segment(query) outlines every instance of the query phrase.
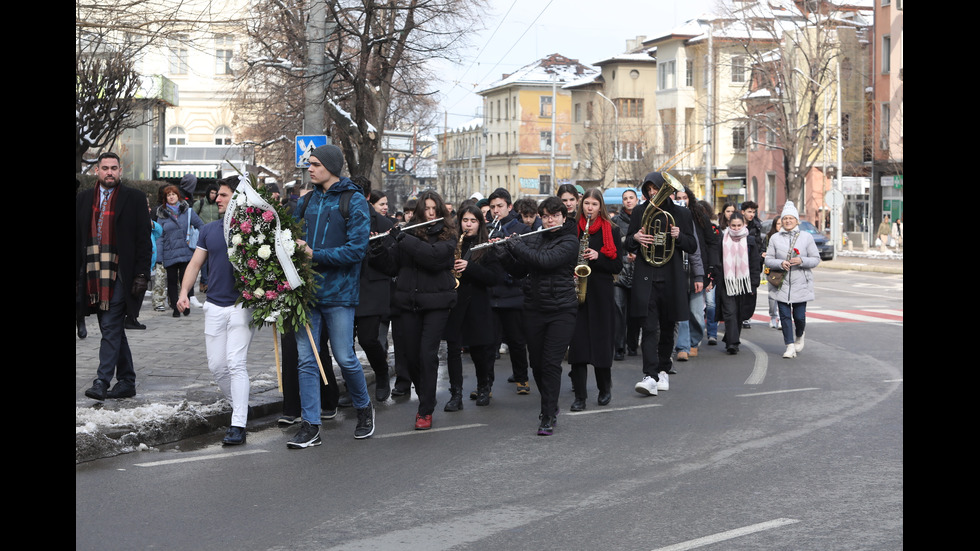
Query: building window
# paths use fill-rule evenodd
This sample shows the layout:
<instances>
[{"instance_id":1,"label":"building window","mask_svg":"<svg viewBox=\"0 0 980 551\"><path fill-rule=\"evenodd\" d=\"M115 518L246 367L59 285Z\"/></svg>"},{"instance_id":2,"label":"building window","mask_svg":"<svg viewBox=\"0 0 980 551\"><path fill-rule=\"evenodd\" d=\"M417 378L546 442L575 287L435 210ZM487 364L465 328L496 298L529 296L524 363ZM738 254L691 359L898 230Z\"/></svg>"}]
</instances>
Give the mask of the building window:
<instances>
[{"instance_id":1,"label":"building window","mask_svg":"<svg viewBox=\"0 0 980 551\"><path fill-rule=\"evenodd\" d=\"M880 149L884 150L888 150L890 145L890 103L882 103L881 108L881 117L880 132L881 140Z\"/></svg>"},{"instance_id":2,"label":"building window","mask_svg":"<svg viewBox=\"0 0 980 551\"><path fill-rule=\"evenodd\" d=\"M550 131L544 131L540 133L540 151L552 151L552 135Z\"/></svg>"},{"instance_id":3,"label":"building window","mask_svg":"<svg viewBox=\"0 0 980 551\"><path fill-rule=\"evenodd\" d=\"M777 187L776 184L776 175L772 173L767 173L767 179L765 192L766 196L766 203L765 207L767 212L775 212Z\"/></svg>"},{"instance_id":4,"label":"building window","mask_svg":"<svg viewBox=\"0 0 980 551\"><path fill-rule=\"evenodd\" d=\"M169 52L169 59L170 73L176 75L188 74L188 52L186 44L187 35L177 35L170 39L168 44Z\"/></svg>"},{"instance_id":5,"label":"building window","mask_svg":"<svg viewBox=\"0 0 980 551\"><path fill-rule=\"evenodd\" d=\"M643 117L643 99L633 98L620 98L615 101L620 116L625 117Z\"/></svg>"},{"instance_id":6,"label":"building window","mask_svg":"<svg viewBox=\"0 0 980 551\"><path fill-rule=\"evenodd\" d=\"M850 141L850 115L847 113L842 113L841 116L841 133L842 141L847 145Z\"/></svg>"},{"instance_id":7,"label":"building window","mask_svg":"<svg viewBox=\"0 0 980 551\"><path fill-rule=\"evenodd\" d=\"M501 102L499 99L497 102L497 121L499 121L501 117Z\"/></svg>"},{"instance_id":8,"label":"building window","mask_svg":"<svg viewBox=\"0 0 980 551\"><path fill-rule=\"evenodd\" d=\"M234 39L232 35L220 34L215 36L215 55L216 59L215 74L220 75L232 75L233 71L231 66L231 62L233 54L234 44Z\"/></svg>"},{"instance_id":9,"label":"building window","mask_svg":"<svg viewBox=\"0 0 980 551\"><path fill-rule=\"evenodd\" d=\"M689 87L693 87L694 83L694 64L693 60L686 60L686 70L685 85Z\"/></svg>"},{"instance_id":10,"label":"building window","mask_svg":"<svg viewBox=\"0 0 980 551\"><path fill-rule=\"evenodd\" d=\"M882 52L881 54L882 74L886 74L890 73L890 59L891 43L891 39L890 35L886 35L882 37Z\"/></svg>"},{"instance_id":11,"label":"building window","mask_svg":"<svg viewBox=\"0 0 980 551\"><path fill-rule=\"evenodd\" d=\"M675 88L675 61L672 60L664 62L658 66L658 90L665 90Z\"/></svg>"},{"instance_id":12,"label":"building window","mask_svg":"<svg viewBox=\"0 0 980 551\"><path fill-rule=\"evenodd\" d=\"M187 145L187 135L186 130L178 126L170 128L167 133L167 143L172 146Z\"/></svg>"},{"instance_id":13,"label":"building window","mask_svg":"<svg viewBox=\"0 0 980 551\"><path fill-rule=\"evenodd\" d=\"M746 82L746 56L733 55L731 59L731 83L742 83Z\"/></svg>"},{"instance_id":14,"label":"building window","mask_svg":"<svg viewBox=\"0 0 980 551\"><path fill-rule=\"evenodd\" d=\"M577 122L581 122L581 104L577 102L574 106L574 122L579 123Z\"/></svg>"},{"instance_id":15,"label":"building window","mask_svg":"<svg viewBox=\"0 0 980 551\"><path fill-rule=\"evenodd\" d=\"M594 115L594 105L591 101L586 103L586 119L587 121L591 121L593 119Z\"/></svg>"},{"instance_id":16,"label":"building window","mask_svg":"<svg viewBox=\"0 0 980 551\"><path fill-rule=\"evenodd\" d=\"M552 96L540 96L540 117L544 117L548 118L552 117L553 107Z\"/></svg>"},{"instance_id":17,"label":"building window","mask_svg":"<svg viewBox=\"0 0 980 551\"><path fill-rule=\"evenodd\" d=\"M751 121L749 126L750 132L749 142L748 146L750 150L756 150L758 141L758 126L755 121Z\"/></svg>"},{"instance_id":18,"label":"building window","mask_svg":"<svg viewBox=\"0 0 980 551\"><path fill-rule=\"evenodd\" d=\"M732 146L735 151L744 151L746 146L746 130L744 126L739 126L734 128L732 134L733 137L732 142Z\"/></svg>"},{"instance_id":19,"label":"building window","mask_svg":"<svg viewBox=\"0 0 980 551\"><path fill-rule=\"evenodd\" d=\"M641 142L619 142L619 151L618 160L625 161L639 161L643 160L644 152L644 144Z\"/></svg>"},{"instance_id":20,"label":"building window","mask_svg":"<svg viewBox=\"0 0 980 551\"><path fill-rule=\"evenodd\" d=\"M229 127L225 126L220 126L215 130L214 135L214 141L215 145L232 145L232 133Z\"/></svg>"}]
</instances>

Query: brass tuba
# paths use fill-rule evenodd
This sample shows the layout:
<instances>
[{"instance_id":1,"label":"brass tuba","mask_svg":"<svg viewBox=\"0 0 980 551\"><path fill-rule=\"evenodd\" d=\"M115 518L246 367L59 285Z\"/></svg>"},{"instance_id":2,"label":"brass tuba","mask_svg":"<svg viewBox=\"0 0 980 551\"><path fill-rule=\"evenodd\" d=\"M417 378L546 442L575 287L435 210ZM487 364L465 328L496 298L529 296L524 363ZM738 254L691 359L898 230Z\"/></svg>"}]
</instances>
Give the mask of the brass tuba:
<instances>
[{"instance_id":1,"label":"brass tuba","mask_svg":"<svg viewBox=\"0 0 980 551\"><path fill-rule=\"evenodd\" d=\"M661 186L654 197L650 198L644 211L641 222L643 233L654 236L654 244L647 246L641 244L641 253L645 261L650 265L656 267L664 266L671 258L674 252L675 239L670 235L669 227L675 225L674 216L659 207L674 193L684 189L682 184L674 177L664 172L665 185Z\"/></svg>"},{"instance_id":2,"label":"brass tuba","mask_svg":"<svg viewBox=\"0 0 980 551\"><path fill-rule=\"evenodd\" d=\"M589 226L591 222L591 218L587 216L587 223L581 237L577 263L574 270L574 274L577 278L576 289L576 293L579 305L585 303L587 292L587 280L591 273L591 269L584 257L585 250L589 247Z\"/></svg>"}]
</instances>

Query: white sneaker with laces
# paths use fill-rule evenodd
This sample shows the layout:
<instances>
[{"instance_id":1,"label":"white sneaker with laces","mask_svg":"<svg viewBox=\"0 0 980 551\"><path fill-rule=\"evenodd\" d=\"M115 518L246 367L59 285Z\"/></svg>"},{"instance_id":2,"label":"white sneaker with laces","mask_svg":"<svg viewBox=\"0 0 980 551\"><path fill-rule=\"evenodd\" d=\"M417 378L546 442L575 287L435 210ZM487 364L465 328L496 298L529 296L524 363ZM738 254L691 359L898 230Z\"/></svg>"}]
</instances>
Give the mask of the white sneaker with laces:
<instances>
[{"instance_id":1,"label":"white sneaker with laces","mask_svg":"<svg viewBox=\"0 0 980 551\"><path fill-rule=\"evenodd\" d=\"M668 373L662 371L658 373L659 379L657 383L657 391L665 391L669 390L669 382Z\"/></svg>"},{"instance_id":2,"label":"white sneaker with laces","mask_svg":"<svg viewBox=\"0 0 980 551\"><path fill-rule=\"evenodd\" d=\"M804 343L805 331L804 334L797 337L796 336L795 348L796 352L801 352L804 348L805 341Z\"/></svg>"},{"instance_id":3,"label":"white sneaker with laces","mask_svg":"<svg viewBox=\"0 0 980 551\"><path fill-rule=\"evenodd\" d=\"M656 396L658 393L658 385L657 380L650 376L645 376L640 382L636 383L635 388L636 391L641 394L651 396Z\"/></svg>"},{"instance_id":4,"label":"white sneaker with laces","mask_svg":"<svg viewBox=\"0 0 980 551\"><path fill-rule=\"evenodd\" d=\"M796 347L794 343L790 343L792 344L787 345L787 348L783 355L783 358L795 358L797 354L796 351Z\"/></svg>"},{"instance_id":5,"label":"white sneaker with laces","mask_svg":"<svg viewBox=\"0 0 980 551\"><path fill-rule=\"evenodd\" d=\"M192 296L189 300L190 304L195 307L202 308L203 304L198 300L196 296Z\"/></svg>"}]
</instances>

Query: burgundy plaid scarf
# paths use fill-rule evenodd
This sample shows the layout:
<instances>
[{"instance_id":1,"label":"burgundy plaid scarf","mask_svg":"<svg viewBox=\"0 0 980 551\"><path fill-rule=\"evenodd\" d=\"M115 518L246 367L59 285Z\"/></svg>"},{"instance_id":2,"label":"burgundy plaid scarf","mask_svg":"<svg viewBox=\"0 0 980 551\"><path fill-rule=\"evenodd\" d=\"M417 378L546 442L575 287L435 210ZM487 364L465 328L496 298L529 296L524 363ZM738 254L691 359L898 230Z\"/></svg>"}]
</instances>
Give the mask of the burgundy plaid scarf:
<instances>
[{"instance_id":1,"label":"burgundy plaid scarf","mask_svg":"<svg viewBox=\"0 0 980 551\"><path fill-rule=\"evenodd\" d=\"M96 186L93 199L91 223L88 244L86 250L86 270L87 274L86 285L89 306L98 305L99 309L104 311L108 310L118 272L118 252L115 239L115 214L116 200L119 193L118 187L111 193L104 210L101 214L101 239L99 238L100 206L102 199L102 186Z\"/></svg>"}]
</instances>

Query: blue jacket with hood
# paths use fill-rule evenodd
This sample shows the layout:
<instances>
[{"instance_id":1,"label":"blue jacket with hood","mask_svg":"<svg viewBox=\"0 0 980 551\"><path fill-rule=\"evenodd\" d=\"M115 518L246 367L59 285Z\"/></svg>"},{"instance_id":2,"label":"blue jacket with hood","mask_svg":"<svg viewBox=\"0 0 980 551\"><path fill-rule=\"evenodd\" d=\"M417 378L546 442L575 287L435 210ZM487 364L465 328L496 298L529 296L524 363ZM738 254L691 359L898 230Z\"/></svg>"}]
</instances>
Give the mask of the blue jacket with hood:
<instances>
[{"instance_id":1,"label":"blue jacket with hood","mask_svg":"<svg viewBox=\"0 0 980 551\"><path fill-rule=\"evenodd\" d=\"M315 302L318 306L335 307L340 306L353 307L359 304L359 284L361 264L367 252L370 227L369 207L361 188L347 178L343 178L324 191L319 185L299 200L296 212L303 212L303 224L306 241L313 251L312 259L317 287ZM345 221L339 207L342 192L353 190L350 198L349 219Z\"/></svg>"}]
</instances>

